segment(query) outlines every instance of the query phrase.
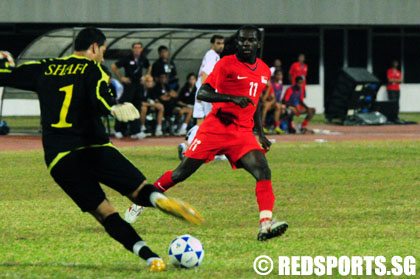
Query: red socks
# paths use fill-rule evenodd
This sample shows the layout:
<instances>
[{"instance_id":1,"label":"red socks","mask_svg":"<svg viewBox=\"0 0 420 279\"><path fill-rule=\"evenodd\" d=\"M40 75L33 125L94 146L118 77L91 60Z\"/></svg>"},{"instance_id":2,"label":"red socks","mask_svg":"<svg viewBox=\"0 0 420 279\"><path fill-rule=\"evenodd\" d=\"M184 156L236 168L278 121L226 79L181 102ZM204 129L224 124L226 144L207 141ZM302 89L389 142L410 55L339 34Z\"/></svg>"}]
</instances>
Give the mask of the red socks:
<instances>
[{"instance_id":1,"label":"red socks","mask_svg":"<svg viewBox=\"0 0 420 279\"><path fill-rule=\"evenodd\" d=\"M271 220L272 211L274 206L275 197L273 193L271 180L265 180L261 181L257 181L256 186L256 190L257 202L259 207L260 215L260 222Z\"/></svg>"},{"instance_id":2,"label":"red socks","mask_svg":"<svg viewBox=\"0 0 420 279\"><path fill-rule=\"evenodd\" d=\"M275 121L275 128L278 128L280 126L280 122L279 121Z\"/></svg>"},{"instance_id":3,"label":"red socks","mask_svg":"<svg viewBox=\"0 0 420 279\"><path fill-rule=\"evenodd\" d=\"M172 170L165 172L154 184L154 186L165 192L167 190L171 187L175 185L177 183L174 183L171 176L172 172Z\"/></svg>"},{"instance_id":4,"label":"red socks","mask_svg":"<svg viewBox=\"0 0 420 279\"><path fill-rule=\"evenodd\" d=\"M302 123L301 127L302 125L302 128L304 128L308 125L309 121L310 120L305 119Z\"/></svg>"}]
</instances>

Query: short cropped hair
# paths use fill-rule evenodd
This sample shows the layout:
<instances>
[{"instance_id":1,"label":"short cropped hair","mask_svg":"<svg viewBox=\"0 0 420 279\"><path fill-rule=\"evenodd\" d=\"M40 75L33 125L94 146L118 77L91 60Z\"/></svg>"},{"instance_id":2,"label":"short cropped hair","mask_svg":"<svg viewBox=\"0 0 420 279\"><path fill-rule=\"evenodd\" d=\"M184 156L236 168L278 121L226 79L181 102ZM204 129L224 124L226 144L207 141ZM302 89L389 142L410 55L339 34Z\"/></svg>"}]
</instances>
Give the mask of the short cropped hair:
<instances>
[{"instance_id":1,"label":"short cropped hair","mask_svg":"<svg viewBox=\"0 0 420 279\"><path fill-rule=\"evenodd\" d=\"M302 76L297 76L295 79L295 83L299 83L297 82L302 81L304 80L304 77Z\"/></svg>"},{"instance_id":2,"label":"short cropped hair","mask_svg":"<svg viewBox=\"0 0 420 279\"><path fill-rule=\"evenodd\" d=\"M276 75L278 73L282 73L283 74L282 70L278 69L276 69L273 74L274 75Z\"/></svg>"},{"instance_id":3,"label":"short cropped hair","mask_svg":"<svg viewBox=\"0 0 420 279\"><path fill-rule=\"evenodd\" d=\"M133 44L132 42L132 47L133 49L135 45L141 45L141 47L143 47L143 43L141 42L134 42Z\"/></svg>"},{"instance_id":4,"label":"short cropped hair","mask_svg":"<svg viewBox=\"0 0 420 279\"><path fill-rule=\"evenodd\" d=\"M103 32L100 30L96 28L92 27L88 27L81 30L78 34L75 39L74 46L75 51L83 51L88 49L92 44L97 43L99 47L105 44L106 38Z\"/></svg>"},{"instance_id":5,"label":"short cropped hair","mask_svg":"<svg viewBox=\"0 0 420 279\"><path fill-rule=\"evenodd\" d=\"M186 78L187 83L189 79L193 76L197 78L196 74L194 73L189 73Z\"/></svg>"},{"instance_id":6,"label":"short cropped hair","mask_svg":"<svg viewBox=\"0 0 420 279\"><path fill-rule=\"evenodd\" d=\"M158 52L159 53L163 50L168 50L168 47L163 45L161 45L160 47L159 45Z\"/></svg>"},{"instance_id":7,"label":"short cropped hair","mask_svg":"<svg viewBox=\"0 0 420 279\"><path fill-rule=\"evenodd\" d=\"M236 33L236 37L238 37L241 30L252 30L256 31L258 40L260 41L262 37L262 33L260 29L257 27L253 25L246 25L242 26L238 29Z\"/></svg>"},{"instance_id":8,"label":"short cropped hair","mask_svg":"<svg viewBox=\"0 0 420 279\"><path fill-rule=\"evenodd\" d=\"M219 35L215 34L217 35L213 35L210 40L210 41L212 44L215 43L216 40L223 40L224 38L223 36Z\"/></svg>"}]
</instances>

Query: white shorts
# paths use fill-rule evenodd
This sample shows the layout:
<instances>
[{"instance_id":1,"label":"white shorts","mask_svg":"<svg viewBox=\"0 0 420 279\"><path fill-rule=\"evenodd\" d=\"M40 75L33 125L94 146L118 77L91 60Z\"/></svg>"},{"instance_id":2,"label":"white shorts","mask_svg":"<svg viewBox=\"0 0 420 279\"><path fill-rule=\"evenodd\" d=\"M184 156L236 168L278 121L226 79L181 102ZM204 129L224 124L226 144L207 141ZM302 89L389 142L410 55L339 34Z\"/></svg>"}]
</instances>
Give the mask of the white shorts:
<instances>
[{"instance_id":1,"label":"white shorts","mask_svg":"<svg viewBox=\"0 0 420 279\"><path fill-rule=\"evenodd\" d=\"M211 111L212 107L212 103L201 101L196 100L194 104L193 114L193 118L205 118Z\"/></svg>"}]
</instances>

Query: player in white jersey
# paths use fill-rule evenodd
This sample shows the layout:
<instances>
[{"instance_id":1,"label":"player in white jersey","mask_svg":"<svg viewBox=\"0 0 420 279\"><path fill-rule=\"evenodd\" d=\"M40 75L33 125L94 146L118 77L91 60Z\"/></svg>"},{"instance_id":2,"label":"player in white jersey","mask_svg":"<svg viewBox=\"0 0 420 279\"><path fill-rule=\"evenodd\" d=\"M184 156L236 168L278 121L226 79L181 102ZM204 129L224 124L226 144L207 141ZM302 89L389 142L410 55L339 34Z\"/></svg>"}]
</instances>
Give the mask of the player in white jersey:
<instances>
[{"instance_id":1,"label":"player in white jersey","mask_svg":"<svg viewBox=\"0 0 420 279\"><path fill-rule=\"evenodd\" d=\"M202 60L196 84L197 91L210 73L212 72L215 65L219 60L224 47L224 38L220 35L213 35L210 41L211 45L211 49L207 51L205 55ZM188 145L192 142L195 136L199 126L202 122L206 115L210 112L212 108L212 104L207 102L201 101L196 98L194 103L193 116L197 121L195 126L191 128L187 134L187 139ZM183 155L187 148L187 144L182 143L178 145L178 154L180 159L182 159Z\"/></svg>"},{"instance_id":2,"label":"player in white jersey","mask_svg":"<svg viewBox=\"0 0 420 279\"><path fill-rule=\"evenodd\" d=\"M202 61L200 69L198 74L198 78L196 84L198 90L209 74L212 72L215 65L220 59L220 54L223 50L224 44L223 37L218 35L214 35L211 39L211 49L207 51ZM211 110L212 104L207 102L201 101L196 99L194 107L193 117L200 120L201 123L203 119Z\"/></svg>"},{"instance_id":3,"label":"player in white jersey","mask_svg":"<svg viewBox=\"0 0 420 279\"><path fill-rule=\"evenodd\" d=\"M219 35L213 35L210 41L211 45L211 49L207 51L202 61L198 75L198 78L196 83L197 91L210 73L212 72L215 65L220 59L220 54L223 50L224 46L224 38ZM197 125L190 130L195 130L193 134L190 132L190 136L188 138L188 144L192 141L195 135L195 132L198 128L207 114L211 111L212 104L207 102L201 101L196 98L194 106L193 118L197 119Z\"/></svg>"},{"instance_id":4,"label":"player in white jersey","mask_svg":"<svg viewBox=\"0 0 420 279\"><path fill-rule=\"evenodd\" d=\"M211 49L207 51L203 58L201 66L198 75L198 79L196 83L197 92L202 84L206 79L208 75L212 72L215 65L220 59L220 55L224 48L224 40L223 36L217 35L213 35L210 41L211 45ZM210 112L212 108L212 104L207 102L198 101L196 97L195 101L193 113L193 117L196 118L197 122L195 126L188 131L187 135L188 145L193 141L199 126L202 122L206 115ZM134 223L142 212L144 207L133 204L125 211L125 220L129 223ZM178 144L178 156L182 161L183 154L187 149L187 144L185 142ZM218 160L226 158L224 155L220 155Z\"/></svg>"}]
</instances>

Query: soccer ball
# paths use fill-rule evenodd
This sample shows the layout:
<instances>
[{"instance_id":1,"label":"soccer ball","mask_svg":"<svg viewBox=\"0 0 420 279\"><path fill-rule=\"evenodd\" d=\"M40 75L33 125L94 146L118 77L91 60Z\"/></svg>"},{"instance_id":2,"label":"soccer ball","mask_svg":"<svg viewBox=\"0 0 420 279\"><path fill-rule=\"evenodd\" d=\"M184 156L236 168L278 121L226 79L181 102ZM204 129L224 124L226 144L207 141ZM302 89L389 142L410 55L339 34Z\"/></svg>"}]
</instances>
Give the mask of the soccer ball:
<instances>
[{"instance_id":1,"label":"soccer ball","mask_svg":"<svg viewBox=\"0 0 420 279\"><path fill-rule=\"evenodd\" d=\"M204 256L204 249L200 241L196 238L190 235L183 235L174 239L171 244L169 248L169 258L171 263L177 267L187 268L191 268L199 265L202 263Z\"/></svg>"}]
</instances>

